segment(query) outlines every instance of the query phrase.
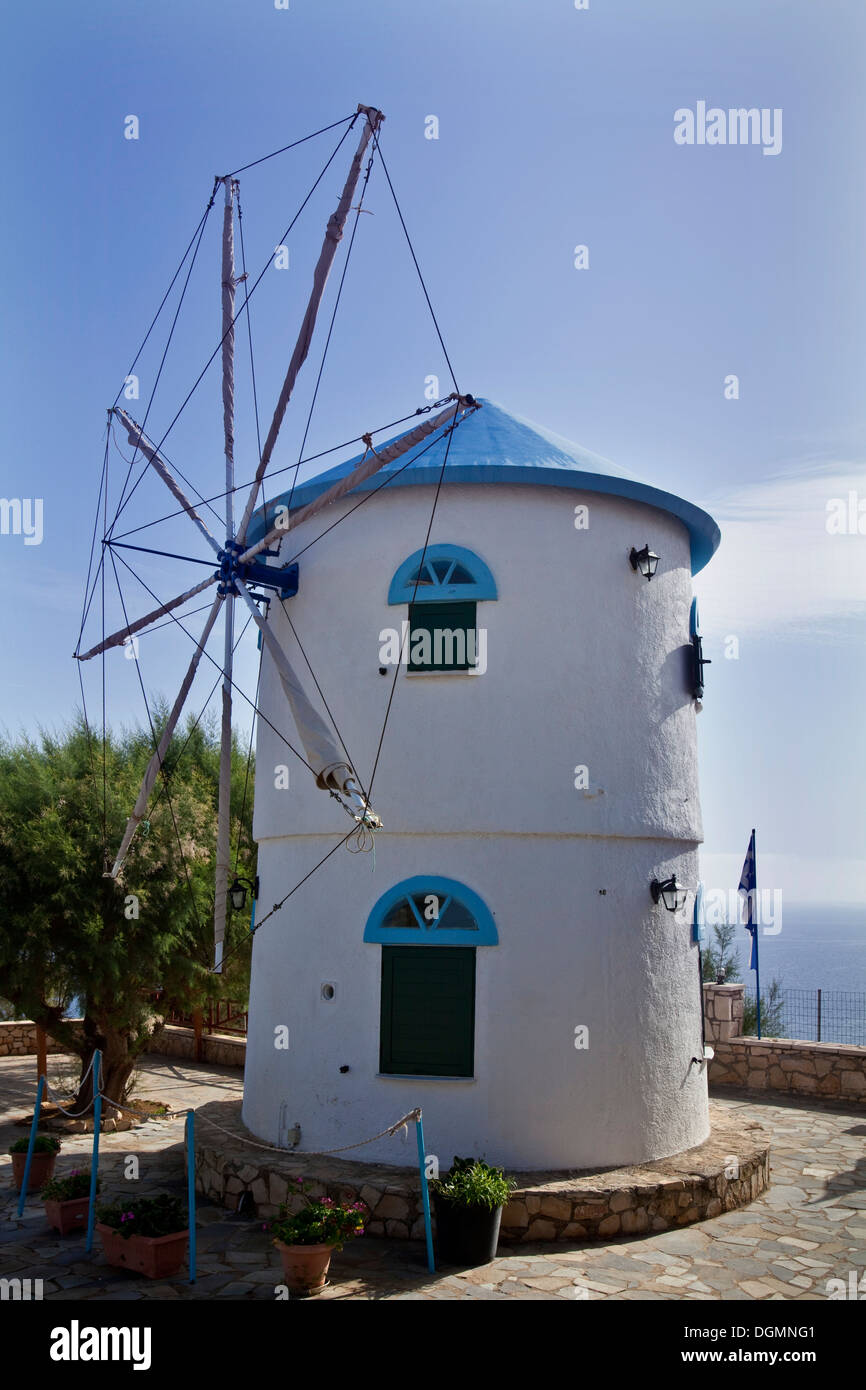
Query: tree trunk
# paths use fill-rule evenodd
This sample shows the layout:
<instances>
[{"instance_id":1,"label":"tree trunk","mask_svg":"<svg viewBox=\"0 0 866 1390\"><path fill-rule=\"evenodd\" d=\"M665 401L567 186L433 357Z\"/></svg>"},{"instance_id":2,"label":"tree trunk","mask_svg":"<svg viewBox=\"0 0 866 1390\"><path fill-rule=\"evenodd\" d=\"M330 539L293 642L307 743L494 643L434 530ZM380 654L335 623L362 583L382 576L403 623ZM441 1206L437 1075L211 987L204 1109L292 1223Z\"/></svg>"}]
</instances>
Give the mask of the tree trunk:
<instances>
[{"instance_id":1,"label":"tree trunk","mask_svg":"<svg viewBox=\"0 0 866 1390\"><path fill-rule=\"evenodd\" d=\"M89 1108L94 1096L92 1069L85 1077L96 1049L100 1050L100 1090L103 1096L103 1117L119 1118L122 1113L111 1105L110 1100L125 1104L130 1081L135 1068L136 1058L130 1048L128 1035L85 1015L83 1022L81 1058L81 1079L75 1100L70 1108L77 1113L87 1109L88 1117L93 1111Z\"/></svg>"},{"instance_id":2,"label":"tree trunk","mask_svg":"<svg viewBox=\"0 0 866 1390\"><path fill-rule=\"evenodd\" d=\"M45 1029L41 1024L37 1023L36 1027L37 1071L37 1077L43 1076L47 1076L47 1037Z\"/></svg>"}]
</instances>

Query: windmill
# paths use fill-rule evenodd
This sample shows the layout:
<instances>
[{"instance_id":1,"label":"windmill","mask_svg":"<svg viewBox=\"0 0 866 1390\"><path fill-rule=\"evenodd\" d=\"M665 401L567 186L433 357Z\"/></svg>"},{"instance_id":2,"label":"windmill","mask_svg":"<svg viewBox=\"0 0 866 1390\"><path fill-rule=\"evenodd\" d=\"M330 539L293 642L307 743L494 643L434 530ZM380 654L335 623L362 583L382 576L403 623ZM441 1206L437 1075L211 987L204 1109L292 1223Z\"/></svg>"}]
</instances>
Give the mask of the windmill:
<instances>
[{"instance_id":1,"label":"windmill","mask_svg":"<svg viewBox=\"0 0 866 1390\"><path fill-rule=\"evenodd\" d=\"M371 432L358 436L365 443L365 455L353 470L310 504L279 516L260 539L250 545L248 536L268 466L300 371L310 351L322 298L351 209L361 214L363 197L354 205L365 157L367 182L384 114L374 107L359 105L348 128L360 123L360 136L336 209L330 217L314 272L312 289L269 428L239 520L235 516L235 360L236 291L242 280L236 273L234 231L239 182L231 173L216 179L210 207L221 184L223 189L221 366L225 471L225 535L217 538L178 481L160 448L129 413L115 403L108 415L122 426L130 443L163 482L213 554L216 568L208 577L81 652L81 633L74 656L83 663L120 646L201 594L215 588L214 598L176 697L142 779L140 789L107 877L117 879L142 820L207 645L222 616L223 638L219 784L214 909L214 972L222 970L230 873L230 791L233 671L237 602L247 609L273 662L305 752L305 760L318 786L338 798L356 821L358 833L368 837L382 825L338 739L305 690L262 610L273 595L285 600L297 591L298 567L270 564L288 532L335 502L384 467L440 431L443 437L479 405L473 397L456 392L417 412L426 417L384 448L375 449ZM102 539L103 551L113 543L109 526Z\"/></svg>"}]
</instances>

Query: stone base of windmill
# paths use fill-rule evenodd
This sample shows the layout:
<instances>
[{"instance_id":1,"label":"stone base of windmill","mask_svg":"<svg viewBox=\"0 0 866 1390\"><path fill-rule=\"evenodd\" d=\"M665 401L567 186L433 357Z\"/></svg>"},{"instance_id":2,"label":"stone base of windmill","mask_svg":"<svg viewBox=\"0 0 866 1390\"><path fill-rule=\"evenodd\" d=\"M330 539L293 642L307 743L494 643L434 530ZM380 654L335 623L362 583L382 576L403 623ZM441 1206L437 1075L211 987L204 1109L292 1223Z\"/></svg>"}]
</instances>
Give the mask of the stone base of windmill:
<instances>
[{"instance_id":1,"label":"stone base of windmill","mask_svg":"<svg viewBox=\"0 0 866 1390\"><path fill-rule=\"evenodd\" d=\"M500 1240L504 1243L607 1240L617 1236L659 1232L688 1225L746 1205L769 1186L769 1138L760 1126L732 1116L710 1103L711 1136L704 1144L660 1161L599 1172L516 1172L518 1186L503 1213ZM371 1212L367 1235L393 1239L423 1239L424 1229L418 1167L398 1167L263 1149L240 1121L240 1101L214 1102L197 1111L196 1190L220 1205L264 1218L274 1215L300 1177L311 1190L344 1202L362 1200Z\"/></svg>"}]
</instances>

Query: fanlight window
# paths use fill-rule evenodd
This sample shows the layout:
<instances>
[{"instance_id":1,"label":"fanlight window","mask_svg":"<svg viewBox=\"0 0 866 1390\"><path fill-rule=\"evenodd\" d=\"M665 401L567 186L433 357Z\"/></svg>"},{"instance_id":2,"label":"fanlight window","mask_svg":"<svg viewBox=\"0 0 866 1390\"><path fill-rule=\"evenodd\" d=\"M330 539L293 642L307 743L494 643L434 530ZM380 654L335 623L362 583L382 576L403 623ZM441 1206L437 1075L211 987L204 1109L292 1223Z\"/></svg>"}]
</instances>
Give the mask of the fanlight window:
<instances>
[{"instance_id":1,"label":"fanlight window","mask_svg":"<svg viewBox=\"0 0 866 1390\"><path fill-rule=\"evenodd\" d=\"M423 933L431 931L456 930L478 934L479 924L465 906L450 895L443 900L439 893L430 892L408 895L394 905L383 919L382 926L386 929L400 928Z\"/></svg>"},{"instance_id":2,"label":"fanlight window","mask_svg":"<svg viewBox=\"0 0 866 1390\"><path fill-rule=\"evenodd\" d=\"M456 545L440 544L427 547L426 551L418 551L404 561L393 577L389 591L389 604L440 603L450 601L471 601L495 599L497 595L495 582L487 565L472 552Z\"/></svg>"},{"instance_id":3,"label":"fanlight window","mask_svg":"<svg viewBox=\"0 0 866 1390\"><path fill-rule=\"evenodd\" d=\"M471 585L475 582L471 573L454 559L426 561L423 566L416 567L408 577L407 584L412 585L439 587L450 585Z\"/></svg>"},{"instance_id":4,"label":"fanlight window","mask_svg":"<svg viewBox=\"0 0 866 1390\"><path fill-rule=\"evenodd\" d=\"M498 937L493 917L479 896L464 885L449 879L431 876L414 878L397 885L381 898L370 915L364 933L364 941L371 942L435 945L463 945L472 946L497 944Z\"/></svg>"}]
</instances>

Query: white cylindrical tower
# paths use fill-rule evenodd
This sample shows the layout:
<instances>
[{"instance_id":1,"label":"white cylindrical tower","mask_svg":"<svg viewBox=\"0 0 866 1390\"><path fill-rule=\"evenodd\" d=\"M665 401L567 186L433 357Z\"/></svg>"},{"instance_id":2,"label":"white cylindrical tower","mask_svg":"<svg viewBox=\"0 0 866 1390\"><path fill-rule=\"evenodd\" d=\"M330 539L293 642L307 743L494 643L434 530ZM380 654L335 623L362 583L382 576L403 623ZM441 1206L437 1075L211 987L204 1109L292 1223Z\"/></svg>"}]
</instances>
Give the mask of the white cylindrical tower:
<instances>
[{"instance_id":1,"label":"white cylindrical tower","mask_svg":"<svg viewBox=\"0 0 866 1390\"><path fill-rule=\"evenodd\" d=\"M318 699L299 638L360 781L368 788L374 764L373 804L384 822L372 855L337 849L255 935L243 1117L266 1142L284 1144L288 1129L300 1124L300 1150L323 1151L365 1139L421 1104L428 1148L447 1166L454 1154L473 1154L515 1169L569 1169L645 1162L700 1144L709 1134L698 962L690 917L700 841L690 577L716 549L719 530L706 514L486 402L455 432L426 552L422 555L445 445L393 465L366 488L392 480L349 517L355 494L286 537L279 564L301 553L299 593L268 619L313 698ZM259 844L260 919L334 847L350 826L342 807L321 791L275 731L298 744L279 681L264 654L256 775L255 835ZM651 896L651 882L674 877L691 890L685 913L674 915ZM357 1158L405 1164L413 1157L396 1139L358 1149ZM305 505L350 465L298 487L291 507ZM649 583L629 559L646 545L660 558ZM376 761L396 668L394 696Z\"/></svg>"}]
</instances>

